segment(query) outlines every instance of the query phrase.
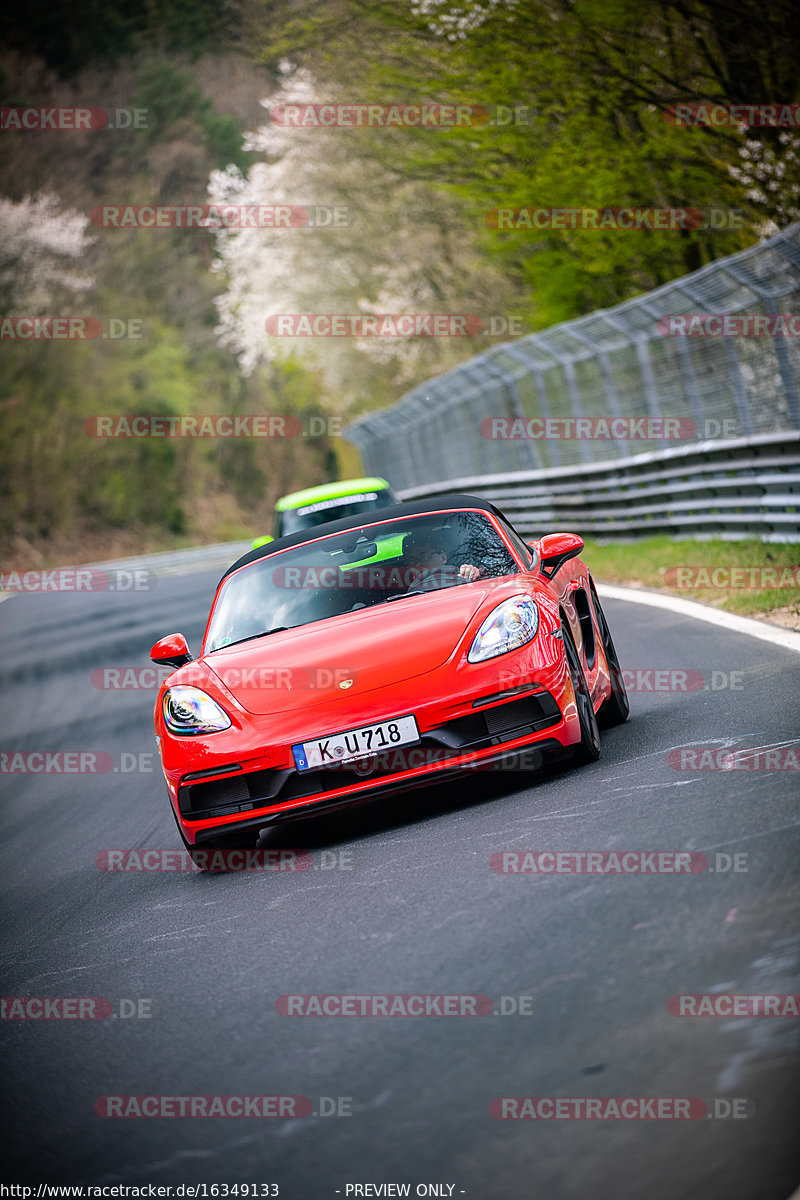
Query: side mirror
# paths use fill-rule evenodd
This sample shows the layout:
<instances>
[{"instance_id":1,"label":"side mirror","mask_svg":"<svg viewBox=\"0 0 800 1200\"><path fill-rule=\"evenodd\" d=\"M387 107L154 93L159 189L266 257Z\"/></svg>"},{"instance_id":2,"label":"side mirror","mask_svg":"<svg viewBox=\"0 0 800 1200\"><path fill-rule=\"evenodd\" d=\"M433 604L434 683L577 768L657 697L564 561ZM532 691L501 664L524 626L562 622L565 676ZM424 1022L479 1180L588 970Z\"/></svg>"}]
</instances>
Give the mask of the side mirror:
<instances>
[{"instance_id":1,"label":"side mirror","mask_svg":"<svg viewBox=\"0 0 800 1200\"><path fill-rule=\"evenodd\" d=\"M567 532L545 535L538 543L538 549L540 556L540 571L548 580L553 578L562 565L570 559L578 555L583 550L585 543L579 536Z\"/></svg>"},{"instance_id":2,"label":"side mirror","mask_svg":"<svg viewBox=\"0 0 800 1200\"><path fill-rule=\"evenodd\" d=\"M256 549L273 541L273 537L269 535L264 535L253 540L252 549Z\"/></svg>"},{"instance_id":3,"label":"side mirror","mask_svg":"<svg viewBox=\"0 0 800 1200\"><path fill-rule=\"evenodd\" d=\"M152 648L150 654L151 661L159 665L168 665L177 669L192 660L185 636L179 632L160 639Z\"/></svg>"}]
</instances>

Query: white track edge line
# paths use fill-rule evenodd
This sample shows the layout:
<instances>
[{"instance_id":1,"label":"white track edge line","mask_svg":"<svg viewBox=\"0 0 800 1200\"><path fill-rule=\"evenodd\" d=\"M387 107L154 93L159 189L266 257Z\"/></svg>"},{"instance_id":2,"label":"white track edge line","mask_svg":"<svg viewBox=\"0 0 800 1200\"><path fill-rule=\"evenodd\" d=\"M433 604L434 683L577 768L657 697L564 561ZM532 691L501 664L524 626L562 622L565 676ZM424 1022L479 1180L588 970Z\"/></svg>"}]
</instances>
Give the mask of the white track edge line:
<instances>
[{"instance_id":1,"label":"white track edge line","mask_svg":"<svg viewBox=\"0 0 800 1200\"><path fill-rule=\"evenodd\" d=\"M596 581L597 590L601 597L626 601L663 609L766 641L785 649L800 653L800 633L761 621L727 612L673 595L643 589L607 584Z\"/></svg>"}]
</instances>

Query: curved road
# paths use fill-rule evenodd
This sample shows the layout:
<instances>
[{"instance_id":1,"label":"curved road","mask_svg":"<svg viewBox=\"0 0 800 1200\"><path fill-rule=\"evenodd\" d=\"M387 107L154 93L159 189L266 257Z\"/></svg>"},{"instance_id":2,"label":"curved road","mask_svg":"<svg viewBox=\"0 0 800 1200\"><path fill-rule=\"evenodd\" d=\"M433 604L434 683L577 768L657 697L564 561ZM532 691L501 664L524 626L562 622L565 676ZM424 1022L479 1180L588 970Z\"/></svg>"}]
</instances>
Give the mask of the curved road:
<instances>
[{"instance_id":1,"label":"curved road","mask_svg":"<svg viewBox=\"0 0 800 1200\"><path fill-rule=\"evenodd\" d=\"M313 870L217 874L100 870L95 857L106 849L179 848L153 746L150 690L104 690L102 668L142 667L156 637L180 628L196 646L219 571L160 577L149 591L16 596L0 606L4 754L0 882L5 902L2 993L6 997L104 997L116 1015L99 1020L5 1020L5 1181L86 1184L278 1183L284 1199L396 1194L380 1185L410 1185L410 1193L498 1200L786 1200L800 1178L796 1132L798 1022L788 1017L677 1017L666 1007L673 994L800 992L796 873L798 773L787 770L680 770L669 752L684 746L779 747L798 743L798 657L791 652L683 617L616 600L604 604L624 666L639 671L630 724L606 733L600 762L535 778L496 773L269 834L268 847L310 851ZM489 1108L494 1098L529 1097L698 1097L739 1119L657 1120L496 1120ZM490 865L498 851L632 850L704 851L719 870L677 875L501 874ZM497 1016L286 1017L275 1008L282 994L488 994ZM315 1116L271 1119L106 1118L94 1111L97 1097L118 1096L309 1096ZM103 774L8 773L15 753L98 751ZM705 686L681 693L682 671L702 672Z\"/></svg>"}]
</instances>

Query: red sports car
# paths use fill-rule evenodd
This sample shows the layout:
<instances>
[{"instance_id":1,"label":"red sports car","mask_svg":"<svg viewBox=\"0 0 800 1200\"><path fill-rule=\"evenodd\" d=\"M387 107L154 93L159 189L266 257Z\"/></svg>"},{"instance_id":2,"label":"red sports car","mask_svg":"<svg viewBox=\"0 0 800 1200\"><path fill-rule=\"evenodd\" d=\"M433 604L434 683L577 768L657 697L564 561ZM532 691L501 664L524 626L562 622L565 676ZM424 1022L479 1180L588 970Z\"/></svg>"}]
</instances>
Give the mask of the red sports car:
<instances>
[{"instance_id":1,"label":"red sports car","mask_svg":"<svg viewBox=\"0 0 800 1200\"><path fill-rule=\"evenodd\" d=\"M584 542L572 533L554 533L527 545L492 503L467 495L447 495L335 521L287 536L245 554L226 571L215 596L199 658L193 660L181 633L160 640L151 651L152 661L176 667L160 689L153 717L164 773L179 831L187 847L230 844L230 834L256 840L260 829L276 821L311 815L485 767L536 768L547 752L569 752L577 763L596 760L601 750L597 725L621 723L629 711L618 659L589 571L578 557Z\"/></svg>"}]
</instances>

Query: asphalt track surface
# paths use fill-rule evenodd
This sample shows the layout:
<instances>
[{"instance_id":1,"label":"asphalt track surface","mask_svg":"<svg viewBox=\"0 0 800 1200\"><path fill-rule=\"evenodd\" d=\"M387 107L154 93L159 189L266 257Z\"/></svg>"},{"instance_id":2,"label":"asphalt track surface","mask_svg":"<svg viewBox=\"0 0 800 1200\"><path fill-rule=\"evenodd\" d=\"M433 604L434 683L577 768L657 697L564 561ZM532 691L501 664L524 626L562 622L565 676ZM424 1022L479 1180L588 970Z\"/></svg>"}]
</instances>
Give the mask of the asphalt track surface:
<instances>
[{"instance_id":1,"label":"asphalt track surface","mask_svg":"<svg viewBox=\"0 0 800 1200\"><path fill-rule=\"evenodd\" d=\"M798 1184L798 1022L789 1018L678 1018L667 1010L675 993L788 993L800 991L800 940L797 922L797 771L679 771L669 765L669 750L686 745L777 746L798 742L798 655L703 623L616 600L604 603L624 667L702 670L710 686L692 693L635 691L628 725L604 733L602 759L589 767L552 769L540 777L493 773L272 832L267 845L311 851L315 869L277 873L108 872L98 869L95 855L107 848L179 848L156 757L151 722L153 692L102 690L91 683L94 668L144 665L156 637L182 629L195 650L219 571L161 578L150 592L16 596L0 606L4 751L89 750L111 754L117 770L97 775L2 774L3 995L150 1000L151 1017L96 1020L3 1020L5 1072L3 1177L7 1183L117 1184L278 1183L284 1199L346 1196L347 1184L447 1185L438 1194L495 1200L785 1200ZM746 855L746 869L672 876L503 875L489 865L497 851L665 849ZM494 1120L493 1098L522 1097L690 1097L748 1101L746 1118L680 1121ZM306 1095L319 1115L320 1097L341 1098L352 1115L274 1119L102 1118L93 1107L101 1095ZM284 1017L275 1009L278 996L297 993L484 994L499 1008L522 996L531 1015L464 1017Z\"/></svg>"}]
</instances>

